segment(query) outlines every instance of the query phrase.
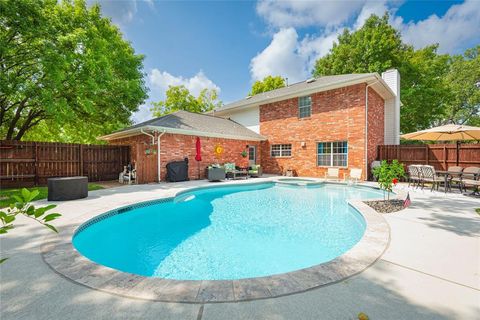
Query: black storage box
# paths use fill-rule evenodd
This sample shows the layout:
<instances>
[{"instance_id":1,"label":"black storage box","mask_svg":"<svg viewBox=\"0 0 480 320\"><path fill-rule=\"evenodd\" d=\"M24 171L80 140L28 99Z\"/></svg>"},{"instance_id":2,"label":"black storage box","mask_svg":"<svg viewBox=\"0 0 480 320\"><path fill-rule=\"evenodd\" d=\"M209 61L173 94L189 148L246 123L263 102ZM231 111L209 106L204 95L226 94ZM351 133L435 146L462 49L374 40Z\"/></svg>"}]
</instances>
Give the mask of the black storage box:
<instances>
[{"instance_id":1,"label":"black storage box","mask_svg":"<svg viewBox=\"0 0 480 320\"><path fill-rule=\"evenodd\" d=\"M166 165L167 173L167 181L174 182L185 181L189 180L188 173L188 159L187 161L183 160L185 161L176 161L170 162Z\"/></svg>"},{"instance_id":2,"label":"black storage box","mask_svg":"<svg viewBox=\"0 0 480 320\"><path fill-rule=\"evenodd\" d=\"M88 177L78 176L76 177L69 177L49 178L47 179L48 187L48 201L61 201L79 199L88 197Z\"/></svg>"}]
</instances>

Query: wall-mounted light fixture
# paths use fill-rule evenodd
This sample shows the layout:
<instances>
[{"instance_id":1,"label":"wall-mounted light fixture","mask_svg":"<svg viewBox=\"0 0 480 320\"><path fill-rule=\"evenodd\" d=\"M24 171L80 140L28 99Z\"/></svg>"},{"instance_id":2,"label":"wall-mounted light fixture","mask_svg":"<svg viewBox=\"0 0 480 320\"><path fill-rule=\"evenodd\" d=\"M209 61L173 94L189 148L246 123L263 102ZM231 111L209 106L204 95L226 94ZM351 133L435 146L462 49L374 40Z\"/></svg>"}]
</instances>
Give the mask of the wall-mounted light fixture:
<instances>
[{"instance_id":1,"label":"wall-mounted light fixture","mask_svg":"<svg viewBox=\"0 0 480 320\"><path fill-rule=\"evenodd\" d=\"M302 141L301 143L301 147L304 148L306 147L306 142Z\"/></svg>"}]
</instances>

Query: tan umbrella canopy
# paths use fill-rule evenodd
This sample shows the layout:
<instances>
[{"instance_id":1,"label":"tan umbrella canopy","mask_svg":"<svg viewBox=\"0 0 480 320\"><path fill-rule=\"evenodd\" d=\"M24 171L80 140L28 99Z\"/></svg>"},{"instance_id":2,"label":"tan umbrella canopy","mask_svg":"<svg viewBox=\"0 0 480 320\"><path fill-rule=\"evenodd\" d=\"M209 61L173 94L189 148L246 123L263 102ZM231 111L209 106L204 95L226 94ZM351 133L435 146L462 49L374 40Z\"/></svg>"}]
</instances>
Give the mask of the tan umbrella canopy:
<instances>
[{"instance_id":1,"label":"tan umbrella canopy","mask_svg":"<svg viewBox=\"0 0 480 320\"><path fill-rule=\"evenodd\" d=\"M448 124L441 126L432 128L402 135L401 137L408 140L418 140L441 141L449 141L472 140L480 140L480 127L466 126L464 125Z\"/></svg>"}]
</instances>

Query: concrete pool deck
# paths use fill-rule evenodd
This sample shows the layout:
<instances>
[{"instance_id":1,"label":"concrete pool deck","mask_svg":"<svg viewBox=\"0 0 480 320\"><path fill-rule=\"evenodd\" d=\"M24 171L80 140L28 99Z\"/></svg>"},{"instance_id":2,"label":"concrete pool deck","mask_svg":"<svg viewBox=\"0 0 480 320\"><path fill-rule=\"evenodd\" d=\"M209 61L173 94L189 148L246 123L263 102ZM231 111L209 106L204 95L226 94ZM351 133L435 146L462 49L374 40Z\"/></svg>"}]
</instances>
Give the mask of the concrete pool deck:
<instances>
[{"instance_id":1,"label":"concrete pool deck","mask_svg":"<svg viewBox=\"0 0 480 320\"><path fill-rule=\"evenodd\" d=\"M409 189L413 206L400 212L384 215L391 229L391 242L385 253L376 263L359 274L338 283L301 293L282 297L245 302L213 304L190 304L155 302L127 298L91 289L73 282L57 274L44 262L40 253L44 237L50 233L47 229L28 219L19 217L17 228L1 238L1 256L11 257L0 266L0 315L3 319L179 319L355 319L359 312L364 312L372 319L477 319L480 312L480 218L473 209L480 206L480 200L460 195ZM87 199L58 203L57 211L64 215L55 224L58 228L93 211L105 211L137 201L149 200L164 196L172 196L183 188L209 184L205 181L192 181L183 183L124 186L91 192ZM408 189L402 185L399 189Z\"/></svg>"}]
</instances>

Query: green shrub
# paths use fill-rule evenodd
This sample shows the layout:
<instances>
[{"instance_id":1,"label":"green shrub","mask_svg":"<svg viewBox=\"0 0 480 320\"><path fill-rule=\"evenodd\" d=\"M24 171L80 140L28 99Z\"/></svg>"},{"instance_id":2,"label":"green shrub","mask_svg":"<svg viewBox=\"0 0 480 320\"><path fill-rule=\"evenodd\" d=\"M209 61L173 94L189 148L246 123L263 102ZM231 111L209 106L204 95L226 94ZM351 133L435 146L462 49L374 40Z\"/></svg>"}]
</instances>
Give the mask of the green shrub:
<instances>
[{"instance_id":1,"label":"green shrub","mask_svg":"<svg viewBox=\"0 0 480 320\"><path fill-rule=\"evenodd\" d=\"M24 187L21 191L20 195L12 195L13 201L8 207L0 211L0 219L1 223L0 230L0 234L5 234L9 231L14 228L14 222L17 215L21 214L31 219L35 220L41 224L55 232L57 232L56 228L48 222L56 219L62 215L58 213L48 213L46 212L56 207L56 205L50 205L43 207L37 208L29 202L34 200L39 194L38 190L30 191ZM1 258L0 263L4 262L8 258Z\"/></svg>"},{"instance_id":2,"label":"green shrub","mask_svg":"<svg viewBox=\"0 0 480 320\"><path fill-rule=\"evenodd\" d=\"M404 166L394 159L390 165L386 160L383 160L380 166L373 169L373 176L377 179L379 186L384 192L384 200L385 198L385 192L387 192L387 199L389 200L390 193L391 193L394 185L398 182L400 178L405 177Z\"/></svg>"}]
</instances>

